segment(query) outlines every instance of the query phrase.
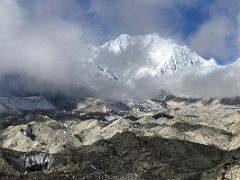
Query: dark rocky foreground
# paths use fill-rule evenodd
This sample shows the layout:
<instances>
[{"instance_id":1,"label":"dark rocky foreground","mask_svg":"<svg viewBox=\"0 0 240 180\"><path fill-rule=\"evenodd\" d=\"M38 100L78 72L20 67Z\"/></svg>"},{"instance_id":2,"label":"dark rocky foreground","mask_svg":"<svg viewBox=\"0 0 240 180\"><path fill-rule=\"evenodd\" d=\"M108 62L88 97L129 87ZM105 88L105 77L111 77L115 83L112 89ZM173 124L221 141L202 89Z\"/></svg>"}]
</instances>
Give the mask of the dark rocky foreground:
<instances>
[{"instance_id":1,"label":"dark rocky foreground","mask_svg":"<svg viewBox=\"0 0 240 180\"><path fill-rule=\"evenodd\" d=\"M164 179L212 179L223 178L230 167L239 163L240 154L240 150L228 151L221 150L214 146L208 146L187 141L168 139L157 137L139 137L130 132L118 133L110 139L106 140L101 140L89 146L83 146L77 149L71 149L53 155L53 160L50 164L44 163L27 167L20 167L19 164L11 159L16 159L24 156L37 155L39 152L23 153L2 149L1 154L1 179L88 179Z\"/></svg>"},{"instance_id":2,"label":"dark rocky foreground","mask_svg":"<svg viewBox=\"0 0 240 180\"><path fill-rule=\"evenodd\" d=\"M28 115L5 115L0 117L2 125L0 131L0 179L30 179L82 179L89 180L93 179L114 180L161 180L176 179L180 180L191 179L211 180L216 179L238 180L240 176L240 107L222 104L215 100L207 103L198 101L189 102L184 104L181 100L168 100L168 105L161 108L152 102L129 105L132 109L125 111L118 111L119 104L113 106L112 102L108 104L103 101L91 99L83 102L74 111L47 112L39 111ZM114 107L114 111L108 109Z\"/></svg>"}]
</instances>

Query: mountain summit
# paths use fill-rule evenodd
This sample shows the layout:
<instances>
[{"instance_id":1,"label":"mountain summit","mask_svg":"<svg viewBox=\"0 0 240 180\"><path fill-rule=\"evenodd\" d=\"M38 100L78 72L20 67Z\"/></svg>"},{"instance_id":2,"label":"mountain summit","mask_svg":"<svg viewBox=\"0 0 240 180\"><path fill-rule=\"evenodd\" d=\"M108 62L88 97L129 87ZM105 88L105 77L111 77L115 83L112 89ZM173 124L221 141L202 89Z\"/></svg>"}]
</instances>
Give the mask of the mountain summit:
<instances>
[{"instance_id":1,"label":"mountain summit","mask_svg":"<svg viewBox=\"0 0 240 180\"><path fill-rule=\"evenodd\" d=\"M99 65L99 69L102 73L102 75L116 80L117 79L123 81L130 81L142 78L147 76L154 77L158 77L164 74L168 75L172 75L179 71L183 71L185 68L195 66L215 66L216 64L215 60L206 60L198 55L197 53L190 50L187 46L183 46L177 45L174 41L160 37L159 35L154 33L155 34L142 35L138 35L132 36L125 34L121 35L114 40L109 41L100 46L95 46L94 45L91 60L92 61Z\"/></svg>"}]
</instances>

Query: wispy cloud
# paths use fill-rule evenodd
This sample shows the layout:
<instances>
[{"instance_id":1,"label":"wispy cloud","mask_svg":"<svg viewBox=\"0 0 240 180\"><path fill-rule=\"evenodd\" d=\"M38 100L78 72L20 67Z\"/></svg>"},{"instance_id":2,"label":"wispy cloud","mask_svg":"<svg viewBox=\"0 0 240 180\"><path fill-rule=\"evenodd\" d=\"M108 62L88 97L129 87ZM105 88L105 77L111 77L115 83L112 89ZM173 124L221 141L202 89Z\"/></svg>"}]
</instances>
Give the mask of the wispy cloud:
<instances>
[{"instance_id":1,"label":"wispy cloud","mask_svg":"<svg viewBox=\"0 0 240 180\"><path fill-rule=\"evenodd\" d=\"M240 56L239 45L238 39L240 30L238 25L238 21L240 2L237 0L226 1L222 0L215 0L208 4L210 5L204 7L202 11L207 18L201 25L200 23L198 30L189 37L190 47L197 51L203 55L214 56L223 59L224 63L228 63L234 60Z\"/></svg>"},{"instance_id":2,"label":"wispy cloud","mask_svg":"<svg viewBox=\"0 0 240 180\"><path fill-rule=\"evenodd\" d=\"M190 40L190 47L191 47L199 52L198 53L205 55L219 57L224 58L228 58L230 54L232 54L233 53L229 51L233 49L232 48L231 46L230 48L228 42L231 37L232 33L234 33L232 28L230 27L233 26L233 25L231 21L224 17L219 17L211 20L203 24L194 35L189 38Z\"/></svg>"}]
</instances>

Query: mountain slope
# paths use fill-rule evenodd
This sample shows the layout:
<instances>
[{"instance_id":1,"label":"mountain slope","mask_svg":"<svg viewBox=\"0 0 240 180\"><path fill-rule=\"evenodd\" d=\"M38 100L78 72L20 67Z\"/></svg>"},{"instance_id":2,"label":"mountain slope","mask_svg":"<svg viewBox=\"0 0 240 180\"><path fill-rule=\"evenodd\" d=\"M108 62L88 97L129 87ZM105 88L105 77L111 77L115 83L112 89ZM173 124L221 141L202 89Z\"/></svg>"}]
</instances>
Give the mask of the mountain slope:
<instances>
[{"instance_id":1,"label":"mountain slope","mask_svg":"<svg viewBox=\"0 0 240 180\"><path fill-rule=\"evenodd\" d=\"M28 97L0 97L0 113L15 114L20 114L25 111L45 110L56 110L56 107L50 103L47 99L42 96L32 96Z\"/></svg>"},{"instance_id":2,"label":"mountain slope","mask_svg":"<svg viewBox=\"0 0 240 180\"><path fill-rule=\"evenodd\" d=\"M101 46L94 46L92 52L91 61L95 62L100 67L100 74L108 79L113 79L128 82L148 76L153 77L158 77L164 74L167 75L172 75L179 71L183 71L185 68L195 66L215 66L216 64L215 60L212 59L208 61L199 56L197 53L191 51L188 47L184 46L180 46L174 43L173 41L161 38L158 34L138 35L134 36L130 36L124 33L114 40L109 41L105 43Z\"/></svg>"}]
</instances>

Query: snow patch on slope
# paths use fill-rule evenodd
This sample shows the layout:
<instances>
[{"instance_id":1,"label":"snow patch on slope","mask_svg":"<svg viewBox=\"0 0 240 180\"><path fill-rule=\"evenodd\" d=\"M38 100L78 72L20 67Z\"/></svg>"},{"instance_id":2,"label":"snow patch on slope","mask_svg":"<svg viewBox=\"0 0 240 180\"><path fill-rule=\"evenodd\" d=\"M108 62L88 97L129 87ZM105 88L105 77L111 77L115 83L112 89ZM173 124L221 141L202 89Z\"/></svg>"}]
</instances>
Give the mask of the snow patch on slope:
<instances>
[{"instance_id":1,"label":"snow patch on slope","mask_svg":"<svg viewBox=\"0 0 240 180\"><path fill-rule=\"evenodd\" d=\"M135 111L139 111L146 112L158 109L161 109L166 108L166 104L164 102L156 100L150 99L140 99L134 98L128 99L130 98L118 100L105 99L93 98L88 97L79 102L77 107L74 111L74 112L83 113L101 113L118 112Z\"/></svg>"}]
</instances>

